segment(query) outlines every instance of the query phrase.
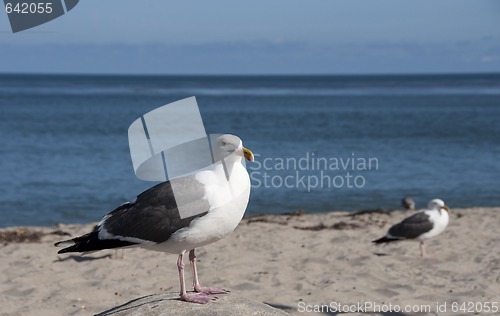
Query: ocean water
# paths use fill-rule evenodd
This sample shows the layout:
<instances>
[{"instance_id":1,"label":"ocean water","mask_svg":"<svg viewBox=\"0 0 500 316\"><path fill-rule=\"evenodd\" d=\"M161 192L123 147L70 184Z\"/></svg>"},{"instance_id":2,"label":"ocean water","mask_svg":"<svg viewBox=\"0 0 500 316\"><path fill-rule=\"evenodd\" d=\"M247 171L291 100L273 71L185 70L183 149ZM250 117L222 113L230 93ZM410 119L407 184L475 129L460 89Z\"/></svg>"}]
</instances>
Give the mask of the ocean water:
<instances>
[{"instance_id":1,"label":"ocean water","mask_svg":"<svg viewBox=\"0 0 500 316\"><path fill-rule=\"evenodd\" d=\"M500 206L500 75L406 76L247 76L235 77L213 76L86 76L0 75L0 226L27 225L50 225L56 223L83 223L95 220L154 184L138 180L134 175L128 147L127 131L130 124L144 113L171 102L196 95L207 133L236 133L255 154L258 162L246 165L251 173L253 186L247 214L277 213L294 211L319 212L338 210L394 209L399 207L401 198L407 195L414 197L418 207L424 207L431 198L442 198L450 207Z\"/></svg>"}]
</instances>

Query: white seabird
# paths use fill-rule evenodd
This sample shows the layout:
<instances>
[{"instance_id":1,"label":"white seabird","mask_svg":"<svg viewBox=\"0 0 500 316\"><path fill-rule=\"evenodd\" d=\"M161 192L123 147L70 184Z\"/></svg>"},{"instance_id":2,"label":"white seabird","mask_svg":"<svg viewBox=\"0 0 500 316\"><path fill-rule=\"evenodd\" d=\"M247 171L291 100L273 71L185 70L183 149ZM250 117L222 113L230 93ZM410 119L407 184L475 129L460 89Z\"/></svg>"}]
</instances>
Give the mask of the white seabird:
<instances>
[{"instance_id":1,"label":"white seabird","mask_svg":"<svg viewBox=\"0 0 500 316\"><path fill-rule=\"evenodd\" d=\"M215 164L212 168L159 184L138 195L135 201L123 204L102 218L95 230L82 236L69 240L58 242L56 246L68 246L57 253L80 252L88 252L106 249L137 246L145 248L179 255L177 263L180 282L180 298L185 301L203 304L215 299L214 294L225 294L229 292L222 289L201 287L197 276L195 249L217 241L231 233L242 219L248 203L250 191L250 179L247 171L243 165L241 159L254 160L254 156L251 151L243 147L240 138L227 134L217 138L216 147L224 158L225 164ZM184 278L184 254L188 251L193 274L193 284L195 293L187 293ZM180 196L189 207L197 210L196 215L184 218L181 217L172 187L175 180L176 198ZM228 196L232 197L228 203Z\"/></svg>"},{"instance_id":2,"label":"white seabird","mask_svg":"<svg viewBox=\"0 0 500 316\"><path fill-rule=\"evenodd\" d=\"M415 202L412 197L408 196L406 197L404 197L401 202L402 206L407 210L415 210L415 206L416 206Z\"/></svg>"},{"instance_id":3,"label":"white seabird","mask_svg":"<svg viewBox=\"0 0 500 316\"><path fill-rule=\"evenodd\" d=\"M421 257L428 258L425 249L424 240L434 237L442 233L449 223L449 209L441 199L432 199L428 205L428 210L421 211L405 219L401 222L392 226L384 237L373 241L373 243L384 243L405 240L415 240L420 241L420 245Z\"/></svg>"}]
</instances>

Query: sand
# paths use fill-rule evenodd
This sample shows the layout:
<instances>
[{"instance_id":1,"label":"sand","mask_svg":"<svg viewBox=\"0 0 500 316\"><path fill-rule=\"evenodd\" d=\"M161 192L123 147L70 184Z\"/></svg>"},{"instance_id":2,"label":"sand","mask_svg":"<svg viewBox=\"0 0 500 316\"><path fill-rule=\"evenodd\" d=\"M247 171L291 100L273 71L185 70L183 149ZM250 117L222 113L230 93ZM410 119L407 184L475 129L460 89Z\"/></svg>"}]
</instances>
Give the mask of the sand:
<instances>
[{"instance_id":1,"label":"sand","mask_svg":"<svg viewBox=\"0 0 500 316\"><path fill-rule=\"evenodd\" d=\"M370 241L383 235L390 226L413 212L369 213L353 216L342 211L319 215L297 215L263 216L244 219L232 235L217 243L202 248L198 251L200 279L203 285L226 288L236 295L246 297L278 307L292 314L300 315L302 311L322 308L325 315L337 315L336 309L354 309L360 312L370 307L401 309L401 313L383 315L417 315L404 309L431 309L430 315L465 315L463 308L473 311L484 310L478 315L496 315L500 313L485 313L486 308L500 304L500 208L452 209L449 227L443 234L427 242L428 253L436 257L432 261L419 258L418 244L414 242L395 243L385 246L373 246ZM125 249L123 259L115 258L115 251L103 251L82 257L77 255L57 255L53 242L66 238L64 232L74 236L88 232L95 223L85 225L60 225L56 227L30 227L6 237L6 230L0 231L2 242L0 254L0 315L91 315L153 293L178 292L177 256L138 249ZM23 242L16 242L18 236L27 236ZM437 303L440 307L443 312L436 313Z\"/></svg>"}]
</instances>

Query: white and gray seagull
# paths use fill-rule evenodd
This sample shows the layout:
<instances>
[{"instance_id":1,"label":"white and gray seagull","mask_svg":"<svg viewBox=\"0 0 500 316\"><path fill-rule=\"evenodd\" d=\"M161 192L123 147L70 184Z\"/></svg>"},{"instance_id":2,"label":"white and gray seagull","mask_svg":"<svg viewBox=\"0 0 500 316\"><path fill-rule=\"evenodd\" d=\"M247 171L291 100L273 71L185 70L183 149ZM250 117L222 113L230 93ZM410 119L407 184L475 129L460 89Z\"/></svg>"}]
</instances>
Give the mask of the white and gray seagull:
<instances>
[{"instance_id":1,"label":"white and gray seagull","mask_svg":"<svg viewBox=\"0 0 500 316\"><path fill-rule=\"evenodd\" d=\"M416 213L397 224L392 226L384 237L373 241L375 244L406 240L416 240L420 242L420 246L421 256L425 258L429 258L425 250L424 240L434 237L442 233L449 223L449 213L450 209L446 206L443 200L437 199L432 199L428 205L428 209Z\"/></svg>"},{"instance_id":2,"label":"white and gray seagull","mask_svg":"<svg viewBox=\"0 0 500 316\"><path fill-rule=\"evenodd\" d=\"M210 168L182 177L161 183L138 195L135 201L123 204L102 218L94 231L79 237L56 243L55 246L68 246L57 253L89 252L107 249L136 246L179 255L177 263L180 282L180 298L185 301L204 304L215 299L215 294L227 294L227 290L200 286L197 273L195 249L216 242L231 233L242 219L248 203L250 192L250 179L247 171L242 163L242 157L253 162L254 156L251 151L243 147L241 139L233 135L226 134L217 138L215 147L224 158L224 164L215 164ZM195 293L187 293L184 276L184 255L188 251L193 274L193 285ZM176 196L181 195L183 201L196 210L196 215L182 219L174 196L173 181L176 187Z\"/></svg>"}]
</instances>

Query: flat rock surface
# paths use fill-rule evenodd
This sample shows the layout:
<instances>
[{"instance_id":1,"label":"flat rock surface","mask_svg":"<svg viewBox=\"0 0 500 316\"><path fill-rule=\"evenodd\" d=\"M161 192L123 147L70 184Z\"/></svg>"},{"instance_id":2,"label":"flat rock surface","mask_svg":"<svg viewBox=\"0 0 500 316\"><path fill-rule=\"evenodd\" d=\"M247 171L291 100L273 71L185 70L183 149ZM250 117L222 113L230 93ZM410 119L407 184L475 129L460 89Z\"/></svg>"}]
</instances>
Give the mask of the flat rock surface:
<instances>
[{"instance_id":1,"label":"flat rock surface","mask_svg":"<svg viewBox=\"0 0 500 316\"><path fill-rule=\"evenodd\" d=\"M177 293L164 293L160 294L154 294L138 298L98 314L98 316L110 316L135 315L148 316L175 315L179 316L188 315L223 316L248 315L269 316L288 315L287 313L263 303L258 302L254 300L234 295L219 295L216 301L205 304L188 303L180 300Z\"/></svg>"}]
</instances>

